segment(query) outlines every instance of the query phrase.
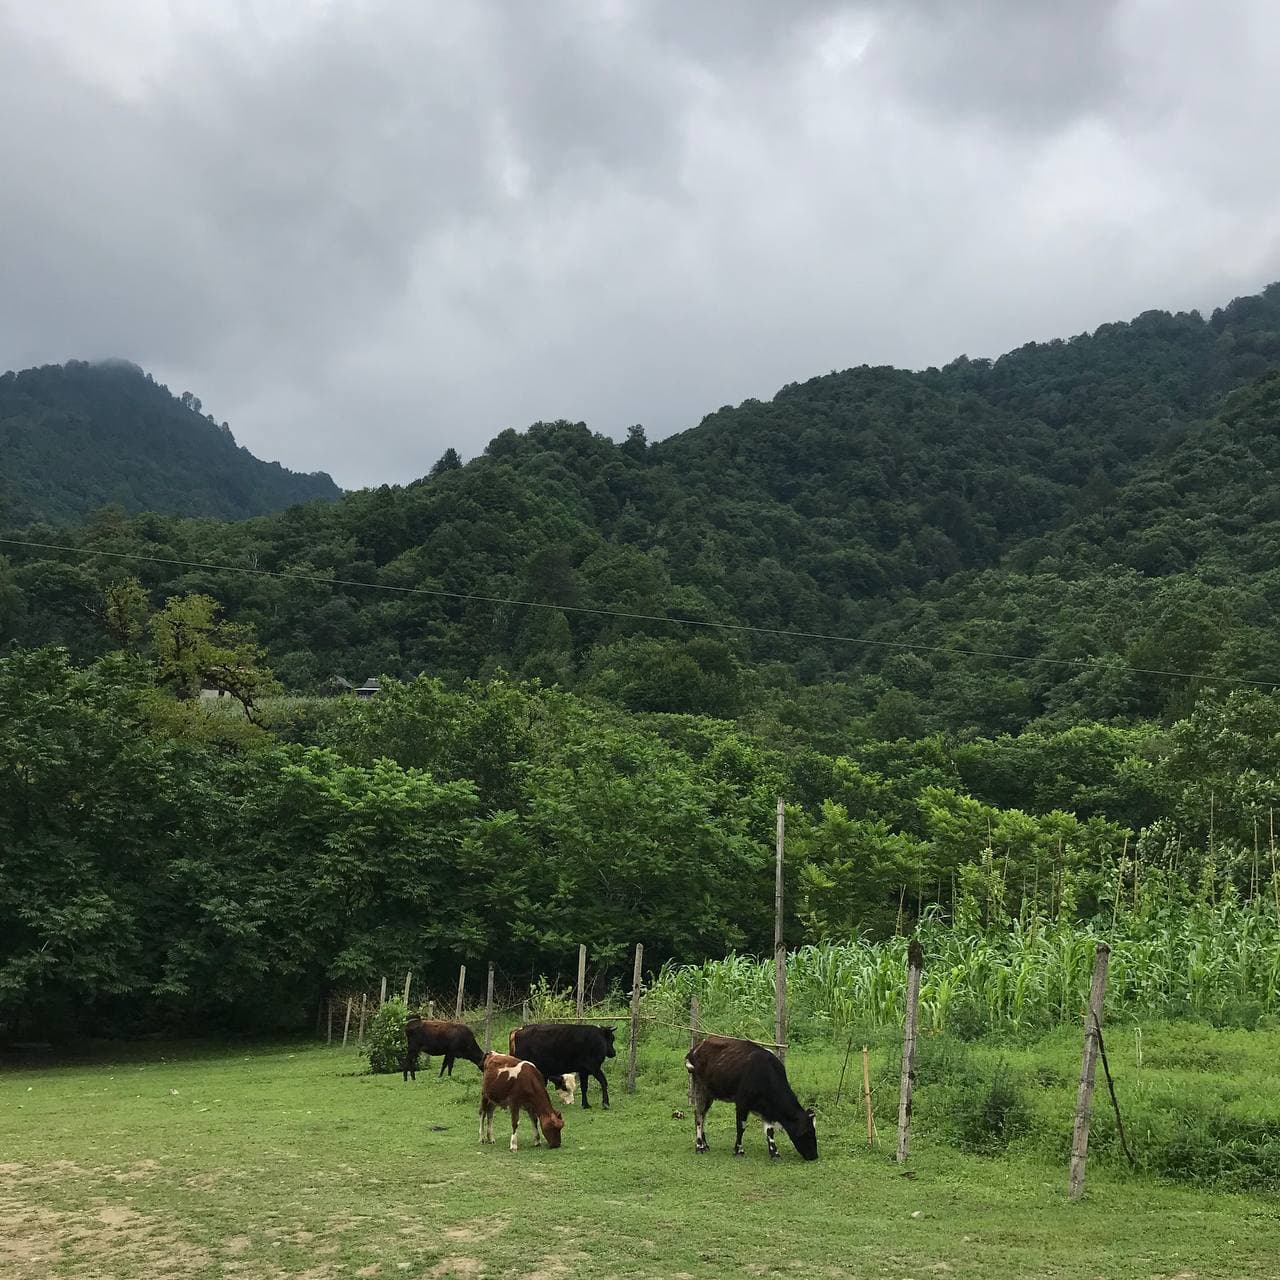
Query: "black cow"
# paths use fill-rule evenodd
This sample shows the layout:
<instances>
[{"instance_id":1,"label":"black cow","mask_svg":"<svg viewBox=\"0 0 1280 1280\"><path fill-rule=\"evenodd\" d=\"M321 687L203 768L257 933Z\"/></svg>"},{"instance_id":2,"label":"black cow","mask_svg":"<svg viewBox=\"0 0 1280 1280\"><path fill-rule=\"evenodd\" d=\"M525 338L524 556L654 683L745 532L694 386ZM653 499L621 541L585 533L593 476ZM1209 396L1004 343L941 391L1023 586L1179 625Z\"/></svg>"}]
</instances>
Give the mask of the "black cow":
<instances>
[{"instance_id":1,"label":"black cow","mask_svg":"<svg viewBox=\"0 0 1280 1280\"><path fill-rule=\"evenodd\" d=\"M694 1093L696 1136L695 1150L701 1154L709 1149L704 1133L705 1115L714 1100L732 1101L736 1106L737 1131L734 1156L743 1156L742 1137L748 1115L753 1112L762 1118L770 1157L780 1157L773 1135L775 1125L781 1124L804 1160L817 1160L818 1152L813 1109L803 1110L790 1087L783 1064L769 1050L753 1042L710 1035L686 1056L686 1069L691 1073Z\"/></svg>"},{"instance_id":2,"label":"black cow","mask_svg":"<svg viewBox=\"0 0 1280 1280\"><path fill-rule=\"evenodd\" d=\"M413 1017L406 1022L405 1031L407 1048L403 1066L403 1078L406 1082L411 1076L416 1080L416 1068L419 1053L443 1055L440 1076L447 1070L451 1076L455 1060L459 1058L470 1061L482 1070L485 1056L469 1027L457 1022L429 1020Z\"/></svg>"},{"instance_id":3,"label":"black cow","mask_svg":"<svg viewBox=\"0 0 1280 1280\"><path fill-rule=\"evenodd\" d=\"M589 1109L588 1076L594 1076L601 1086L603 1108L609 1109L608 1085L602 1069L605 1058L615 1058L614 1029L585 1024L536 1024L513 1029L509 1040L510 1053L514 1056L534 1063L548 1080L558 1089L565 1090L564 1075L576 1072L580 1083L582 1108Z\"/></svg>"}]
</instances>

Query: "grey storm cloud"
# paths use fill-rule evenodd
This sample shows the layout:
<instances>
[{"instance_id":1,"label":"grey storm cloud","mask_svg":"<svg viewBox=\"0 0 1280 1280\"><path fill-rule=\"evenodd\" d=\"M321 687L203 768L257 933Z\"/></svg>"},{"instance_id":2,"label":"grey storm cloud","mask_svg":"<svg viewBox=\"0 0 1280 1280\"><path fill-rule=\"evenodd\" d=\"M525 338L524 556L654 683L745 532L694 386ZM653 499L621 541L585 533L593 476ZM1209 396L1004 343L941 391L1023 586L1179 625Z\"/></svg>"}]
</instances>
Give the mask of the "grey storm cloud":
<instances>
[{"instance_id":1,"label":"grey storm cloud","mask_svg":"<svg viewBox=\"0 0 1280 1280\"><path fill-rule=\"evenodd\" d=\"M1189 0L868 0L864 3L750 0L476 0L405 5L389 0L45 0L0 2L0 366L119 354L145 366L176 390L191 389L256 453L358 485L419 476L449 444L470 455L501 429L566 416L615 435L641 421L655 437L695 424L707 410L862 361L918 366L1077 331L1151 307L1210 307L1280 276L1280 173L1269 163L1271 122L1280 103L1280 12L1267 0L1208 6Z\"/></svg>"}]
</instances>

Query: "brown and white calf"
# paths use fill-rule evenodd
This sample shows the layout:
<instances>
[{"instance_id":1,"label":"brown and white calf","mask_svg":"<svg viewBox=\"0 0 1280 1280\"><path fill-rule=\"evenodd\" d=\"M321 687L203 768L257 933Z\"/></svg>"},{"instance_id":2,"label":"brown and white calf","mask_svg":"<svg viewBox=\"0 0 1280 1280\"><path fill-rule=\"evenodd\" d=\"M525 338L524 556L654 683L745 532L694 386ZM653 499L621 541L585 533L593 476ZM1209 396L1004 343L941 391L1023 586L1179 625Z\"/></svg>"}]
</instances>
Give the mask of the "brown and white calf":
<instances>
[{"instance_id":1,"label":"brown and white calf","mask_svg":"<svg viewBox=\"0 0 1280 1280\"><path fill-rule=\"evenodd\" d=\"M771 1158L780 1157L774 1138L774 1126L781 1125L804 1160L817 1160L818 1152L813 1110L802 1108L790 1087L783 1064L767 1049L751 1041L709 1035L686 1057L686 1067L692 1076L696 1135L695 1149L701 1154L709 1149L705 1134L705 1114L716 1099L735 1103L737 1127L734 1155L743 1156L742 1141L747 1116L754 1111L764 1121L764 1134Z\"/></svg>"},{"instance_id":2,"label":"brown and white calf","mask_svg":"<svg viewBox=\"0 0 1280 1280\"><path fill-rule=\"evenodd\" d=\"M493 1144L492 1124L493 1114L498 1105L510 1109L512 1125L510 1151L518 1151L517 1133L520 1111L526 1111L532 1123L535 1147L544 1135L550 1148L560 1147L564 1118L550 1105L545 1078L534 1064L507 1054L490 1053L485 1060L482 1079L480 1110L480 1142Z\"/></svg>"}]
</instances>

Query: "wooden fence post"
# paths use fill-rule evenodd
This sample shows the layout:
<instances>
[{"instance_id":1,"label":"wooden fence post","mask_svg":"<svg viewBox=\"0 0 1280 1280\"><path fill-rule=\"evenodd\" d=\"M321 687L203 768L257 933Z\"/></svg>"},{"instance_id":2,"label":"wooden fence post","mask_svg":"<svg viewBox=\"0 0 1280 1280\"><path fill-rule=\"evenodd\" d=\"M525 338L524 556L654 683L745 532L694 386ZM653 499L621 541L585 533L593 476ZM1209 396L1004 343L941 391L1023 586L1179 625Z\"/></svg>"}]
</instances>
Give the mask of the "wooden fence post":
<instances>
[{"instance_id":1,"label":"wooden fence post","mask_svg":"<svg viewBox=\"0 0 1280 1280\"><path fill-rule=\"evenodd\" d=\"M354 997L349 997L347 1001L344 1022L342 1044L343 1049L347 1046L349 1028Z\"/></svg>"},{"instance_id":2,"label":"wooden fence post","mask_svg":"<svg viewBox=\"0 0 1280 1280\"><path fill-rule=\"evenodd\" d=\"M484 1048L487 1053L492 1047L492 1020L495 970L494 962L490 961L488 965L488 971L485 1022L484 1037Z\"/></svg>"},{"instance_id":3,"label":"wooden fence post","mask_svg":"<svg viewBox=\"0 0 1280 1280\"><path fill-rule=\"evenodd\" d=\"M643 944L636 943L631 996L630 1025L630 1036L628 1066L626 1089L627 1093L635 1093L636 1083L639 1011L640 1008Z\"/></svg>"},{"instance_id":4,"label":"wooden fence post","mask_svg":"<svg viewBox=\"0 0 1280 1280\"><path fill-rule=\"evenodd\" d=\"M1076 1201L1083 1195L1096 1066L1110 951L1109 945L1101 941L1097 946L1088 1010L1085 1015L1085 1031L1081 1074L1078 1089L1069 1173L1069 1200Z\"/></svg>"},{"instance_id":5,"label":"wooden fence post","mask_svg":"<svg viewBox=\"0 0 1280 1280\"><path fill-rule=\"evenodd\" d=\"M901 1077L896 1159L898 1163L905 1163L908 1153L909 1127L912 1110L912 1093L915 1076L915 1062L919 993L923 960L922 948L917 940L912 940L908 949L908 980Z\"/></svg>"},{"instance_id":6,"label":"wooden fence post","mask_svg":"<svg viewBox=\"0 0 1280 1280\"><path fill-rule=\"evenodd\" d=\"M698 995L694 994L691 998L690 1005L690 1054L696 1048L698 1040L700 1004ZM693 1103L694 1090L692 1073L690 1073L688 1088L688 1102Z\"/></svg>"},{"instance_id":7,"label":"wooden fence post","mask_svg":"<svg viewBox=\"0 0 1280 1280\"><path fill-rule=\"evenodd\" d=\"M576 999L576 1016L580 1021L584 1015L585 987L585 980L587 949L586 944L580 944L578 958L577 988Z\"/></svg>"},{"instance_id":8,"label":"wooden fence post","mask_svg":"<svg viewBox=\"0 0 1280 1280\"><path fill-rule=\"evenodd\" d=\"M362 993L361 1005L358 1029L357 1044L357 1048L362 1047L366 1015L368 994L367 991Z\"/></svg>"},{"instance_id":9,"label":"wooden fence post","mask_svg":"<svg viewBox=\"0 0 1280 1280\"><path fill-rule=\"evenodd\" d=\"M530 1008L529 1000L527 998L522 1001L521 1020L521 1026L529 1024Z\"/></svg>"},{"instance_id":10,"label":"wooden fence post","mask_svg":"<svg viewBox=\"0 0 1280 1280\"><path fill-rule=\"evenodd\" d=\"M783 934L784 880L783 860L785 833L785 807L783 798L777 800L775 899L775 924L774 947L775 971L775 1054L781 1060L785 1060L786 1022L786 948Z\"/></svg>"},{"instance_id":11,"label":"wooden fence post","mask_svg":"<svg viewBox=\"0 0 1280 1280\"><path fill-rule=\"evenodd\" d=\"M427 1000L427 1016L428 1020L434 1020L435 1010L434 1000Z\"/></svg>"},{"instance_id":12,"label":"wooden fence post","mask_svg":"<svg viewBox=\"0 0 1280 1280\"><path fill-rule=\"evenodd\" d=\"M412 979L412 970L407 970L403 993L403 1001L407 1009Z\"/></svg>"},{"instance_id":13,"label":"wooden fence post","mask_svg":"<svg viewBox=\"0 0 1280 1280\"><path fill-rule=\"evenodd\" d=\"M872 1148L874 1144L875 1133L869 1075L869 1050L865 1044L862 1051L863 1083L863 1089L866 1117L868 1147Z\"/></svg>"},{"instance_id":14,"label":"wooden fence post","mask_svg":"<svg viewBox=\"0 0 1280 1280\"><path fill-rule=\"evenodd\" d=\"M381 979L381 987L379 999L379 1006L386 1003L387 982L387 978L384 974Z\"/></svg>"},{"instance_id":15,"label":"wooden fence post","mask_svg":"<svg viewBox=\"0 0 1280 1280\"><path fill-rule=\"evenodd\" d=\"M331 1045L333 1037L333 1001L330 995L327 1004L327 1031L326 1044Z\"/></svg>"},{"instance_id":16,"label":"wooden fence post","mask_svg":"<svg viewBox=\"0 0 1280 1280\"><path fill-rule=\"evenodd\" d=\"M460 964L455 1013L455 1018L460 1020L462 1015L464 999L466 968L466 964Z\"/></svg>"}]
</instances>

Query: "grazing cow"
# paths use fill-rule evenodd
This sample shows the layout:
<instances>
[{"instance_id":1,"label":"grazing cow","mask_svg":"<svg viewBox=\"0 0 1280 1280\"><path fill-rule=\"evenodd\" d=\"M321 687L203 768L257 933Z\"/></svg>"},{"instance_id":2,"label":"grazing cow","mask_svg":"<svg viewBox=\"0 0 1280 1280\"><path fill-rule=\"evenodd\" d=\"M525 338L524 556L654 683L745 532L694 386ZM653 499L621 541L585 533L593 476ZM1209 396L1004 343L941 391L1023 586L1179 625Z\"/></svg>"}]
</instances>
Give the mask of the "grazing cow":
<instances>
[{"instance_id":1,"label":"grazing cow","mask_svg":"<svg viewBox=\"0 0 1280 1280\"><path fill-rule=\"evenodd\" d=\"M413 1017L406 1022L405 1031L407 1048L402 1073L405 1082L412 1076L416 1081L416 1068L419 1053L443 1055L440 1076L447 1070L451 1076L455 1060L459 1058L470 1061L483 1071L484 1055L472 1031L466 1025L456 1022L429 1020Z\"/></svg>"},{"instance_id":2,"label":"grazing cow","mask_svg":"<svg viewBox=\"0 0 1280 1280\"><path fill-rule=\"evenodd\" d=\"M480 1108L480 1142L493 1144L492 1123L494 1110L500 1105L508 1107L511 1115L512 1127L510 1151L518 1151L517 1130L521 1109L528 1113L533 1127L535 1147L539 1145L544 1135L550 1148L559 1148L564 1121L561 1114L553 1109L549 1101L544 1077L534 1064L509 1055L490 1053L486 1058L483 1071Z\"/></svg>"},{"instance_id":3,"label":"grazing cow","mask_svg":"<svg viewBox=\"0 0 1280 1280\"><path fill-rule=\"evenodd\" d=\"M608 1085L602 1069L604 1059L615 1057L614 1029L585 1024L534 1024L512 1030L509 1041L510 1053L533 1063L561 1091L567 1091L566 1073L576 1073L581 1089L581 1106L589 1110L588 1091L588 1077L594 1077L601 1086L603 1108L609 1109Z\"/></svg>"},{"instance_id":4,"label":"grazing cow","mask_svg":"<svg viewBox=\"0 0 1280 1280\"><path fill-rule=\"evenodd\" d=\"M783 1065L769 1050L753 1042L710 1035L688 1054L685 1065L693 1080L696 1135L695 1151L702 1153L709 1149L705 1136L705 1114L714 1100L732 1101L736 1106L737 1131L734 1156L743 1156L742 1137L748 1115L753 1112L762 1118L770 1157L780 1157L774 1138L774 1126L780 1124L805 1160L818 1159L813 1109L803 1110L790 1087Z\"/></svg>"}]
</instances>

